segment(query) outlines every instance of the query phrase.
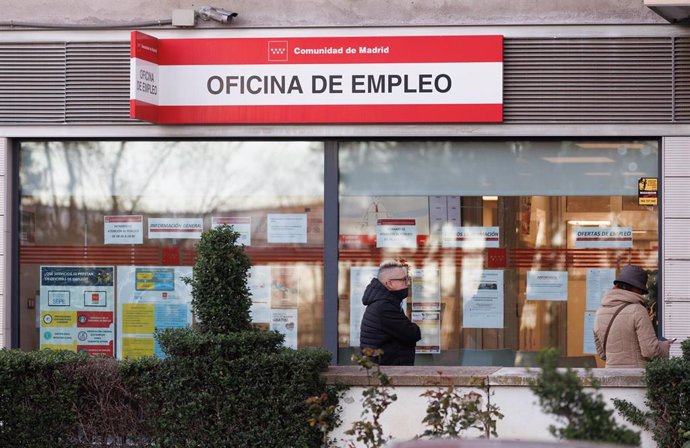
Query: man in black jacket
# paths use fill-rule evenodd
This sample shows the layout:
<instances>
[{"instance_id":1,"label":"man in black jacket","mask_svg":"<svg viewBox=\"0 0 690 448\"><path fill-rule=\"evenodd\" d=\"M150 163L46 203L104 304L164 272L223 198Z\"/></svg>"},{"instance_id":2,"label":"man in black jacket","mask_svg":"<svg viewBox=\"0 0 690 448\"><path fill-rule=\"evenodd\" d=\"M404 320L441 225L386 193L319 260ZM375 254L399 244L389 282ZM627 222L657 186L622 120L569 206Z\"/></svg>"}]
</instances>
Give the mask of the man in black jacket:
<instances>
[{"instance_id":1,"label":"man in black jacket","mask_svg":"<svg viewBox=\"0 0 690 448\"><path fill-rule=\"evenodd\" d=\"M373 359L381 365L414 365L415 351L416 342L421 339L420 327L407 318L401 307L401 302L408 296L410 280L405 267L400 262L384 263L379 269L377 277L372 280L365 290L362 300L363 304L367 306L361 324L360 342L362 349L366 348L379 349L383 352L379 359Z\"/></svg>"}]
</instances>

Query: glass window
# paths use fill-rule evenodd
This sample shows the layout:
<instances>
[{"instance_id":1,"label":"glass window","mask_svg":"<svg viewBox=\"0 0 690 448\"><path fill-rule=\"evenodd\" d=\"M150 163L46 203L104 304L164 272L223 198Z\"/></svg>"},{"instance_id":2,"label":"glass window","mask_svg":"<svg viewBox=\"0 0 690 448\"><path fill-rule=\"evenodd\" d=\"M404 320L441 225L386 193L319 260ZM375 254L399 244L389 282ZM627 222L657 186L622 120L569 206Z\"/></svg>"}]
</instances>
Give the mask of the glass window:
<instances>
[{"instance_id":1,"label":"glass window","mask_svg":"<svg viewBox=\"0 0 690 448\"><path fill-rule=\"evenodd\" d=\"M559 347L564 365L591 365L595 360L590 325L603 291L610 288L615 269L632 262L650 270L657 269L658 215L656 207L637 205L638 178L657 176L658 146L657 141L617 141L349 142L340 147L339 336L340 363L347 363L359 342L359 322L364 309L360 296L382 261L404 259L411 265L412 292L404 307L409 317L422 327L423 339L417 345L416 364L455 365L533 365L536 352L546 347Z\"/></svg>"},{"instance_id":2,"label":"glass window","mask_svg":"<svg viewBox=\"0 0 690 448\"><path fill-rule=\"evenodd\" d=\"M183 325L189 317L187 291L180 280L194 262L195 246L201 232L223 222L235 226L254 266L250 282L254 298L252 313L256 325L274 328L286 334L286 344L297 347L321 345L323 320L323 146L322 142L92 141L26 142L20 146L20 345L24 351L55 346L98 353L137 356L159 350L147 336L153 328Z\"/></svg>"}]
</instances>

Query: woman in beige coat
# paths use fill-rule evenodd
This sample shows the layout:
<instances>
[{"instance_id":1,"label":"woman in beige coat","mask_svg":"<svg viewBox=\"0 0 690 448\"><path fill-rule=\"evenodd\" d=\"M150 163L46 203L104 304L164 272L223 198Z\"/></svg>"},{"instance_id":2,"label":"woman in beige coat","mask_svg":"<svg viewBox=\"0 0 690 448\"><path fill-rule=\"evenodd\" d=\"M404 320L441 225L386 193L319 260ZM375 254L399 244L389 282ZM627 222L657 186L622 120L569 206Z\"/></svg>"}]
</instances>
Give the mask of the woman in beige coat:
<instances>
[{"instance_id":1,"label":"woman in beige coat","mask_svg":"<svg viewBox=\"0 0 690 448\"><path fill-rule=\"evenodd\" d=\"M633 368L644 367L648 361L655 358L668 357L671 341L657 339L645 305L644 295L649 294L646 287L647 279L647 273L638 266L625 266L614 282L614 287L605 294L601 306L597 311L594 326L594 337L598 355L605 360L607 368Z\"/></svg>"}]
</instances>

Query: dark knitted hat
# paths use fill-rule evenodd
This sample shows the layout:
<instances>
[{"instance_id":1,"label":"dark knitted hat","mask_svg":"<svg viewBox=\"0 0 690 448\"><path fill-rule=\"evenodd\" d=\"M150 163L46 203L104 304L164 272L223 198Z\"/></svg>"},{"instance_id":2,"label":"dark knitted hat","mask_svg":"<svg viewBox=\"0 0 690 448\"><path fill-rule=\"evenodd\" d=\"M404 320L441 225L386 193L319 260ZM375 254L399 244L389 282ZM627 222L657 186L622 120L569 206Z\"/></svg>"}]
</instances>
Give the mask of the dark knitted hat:
<instances>
[{"instance_id":1,"label":"dark knitted hat","mask_svg":"<svg viewBox=\"0 0 690 448\"><path fill-rule=\"evenodd\" d=\"M621 270L618 276L614 281L614 284L620 283L624 283L640 289L640 290L644 291L644 294L648 294L647 283L648 275L645 270L638 266L626 265Z\"/></svg>"}]
</instances>

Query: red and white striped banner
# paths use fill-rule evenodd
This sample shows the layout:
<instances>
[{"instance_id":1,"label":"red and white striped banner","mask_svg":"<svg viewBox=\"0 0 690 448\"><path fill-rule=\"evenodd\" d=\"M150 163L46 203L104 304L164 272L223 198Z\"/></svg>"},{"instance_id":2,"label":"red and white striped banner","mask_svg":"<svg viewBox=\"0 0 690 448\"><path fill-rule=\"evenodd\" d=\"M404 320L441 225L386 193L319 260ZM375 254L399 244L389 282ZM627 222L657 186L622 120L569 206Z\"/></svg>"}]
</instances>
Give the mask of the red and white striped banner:
<instances>
[{"instance_id":1,"label":"red and white striped banner","mask_svg":"<svg viewBox=\"0 0 690 448\"><path fill-rule=\"evenodd\" d=\"M140 32L133 32L131 40L131 117L165 124L200 123L401 123L502 122L503 36L410 36L181 39L158 39Z\"/></svg>"}]
</instances>

